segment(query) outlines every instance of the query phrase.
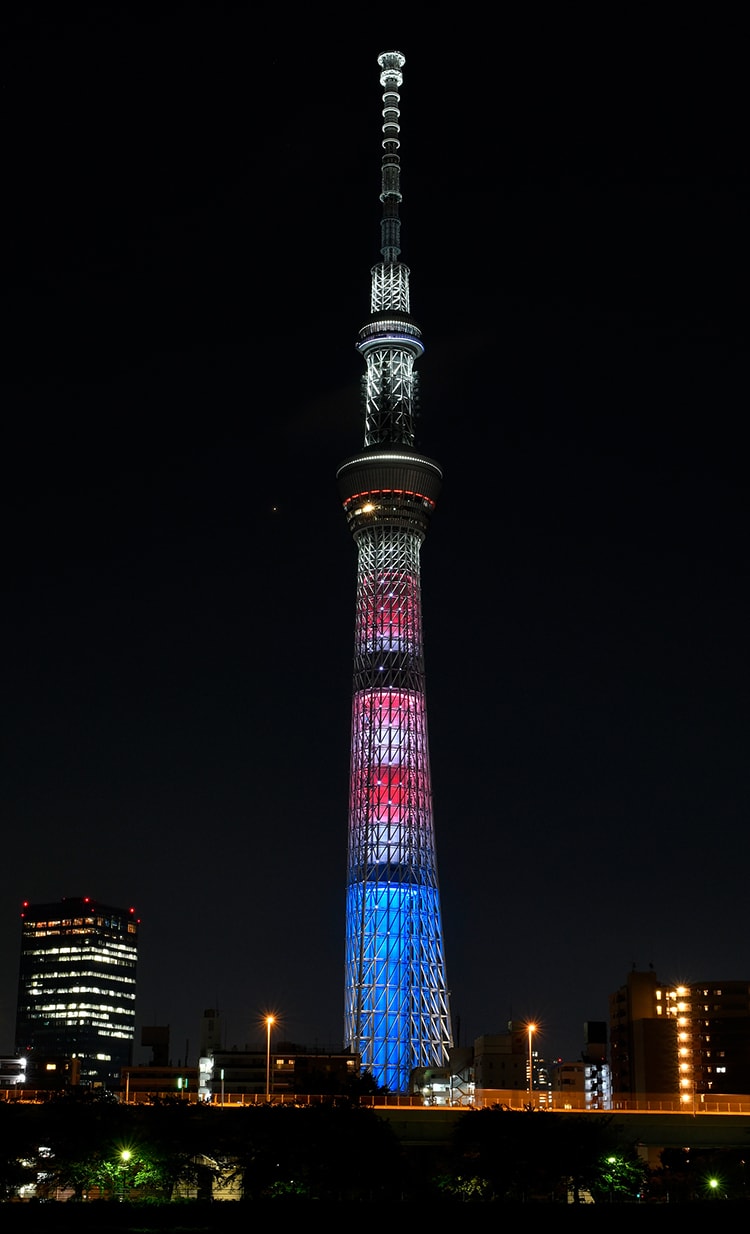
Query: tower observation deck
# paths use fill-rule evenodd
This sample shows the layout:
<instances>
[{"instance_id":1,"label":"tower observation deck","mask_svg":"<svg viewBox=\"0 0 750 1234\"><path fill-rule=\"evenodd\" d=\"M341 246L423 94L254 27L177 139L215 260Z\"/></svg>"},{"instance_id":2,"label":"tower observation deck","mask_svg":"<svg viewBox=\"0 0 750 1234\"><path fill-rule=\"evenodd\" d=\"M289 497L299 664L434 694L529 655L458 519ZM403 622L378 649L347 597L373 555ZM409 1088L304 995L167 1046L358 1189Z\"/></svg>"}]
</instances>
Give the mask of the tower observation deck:
<instances>
[{"instance_id":1,"label":"tower observation deck","mask_svg":"<svg viewBox=\"0 0 750 1234\"><path fill-rule=\"evenodd\" d=\"M422 335L410 312L409 268L400 261L400 90L405 56L394 50L378 56L383 101L381 260L372 268L370 312L355 344L367 367L363 382L364 448L340 465L336 478L345 514L358 551L352 710L345 952L345 1046L361 1055L362 1068L391 1093L407 1093L413 1068L446 1066L452 1040L435 846L426 703L419 554L443 482L440 465L415 448L416 364L423 352Z\"/></svg>"}]
</instances>

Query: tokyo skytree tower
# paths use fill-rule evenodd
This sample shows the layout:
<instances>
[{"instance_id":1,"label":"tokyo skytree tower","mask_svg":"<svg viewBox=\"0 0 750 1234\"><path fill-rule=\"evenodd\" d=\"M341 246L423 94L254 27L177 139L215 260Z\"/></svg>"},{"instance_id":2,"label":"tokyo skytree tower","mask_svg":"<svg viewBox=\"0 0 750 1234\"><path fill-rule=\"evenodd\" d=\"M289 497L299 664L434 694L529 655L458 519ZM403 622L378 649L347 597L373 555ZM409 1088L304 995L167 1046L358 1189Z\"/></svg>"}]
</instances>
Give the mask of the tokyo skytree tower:
<instances>
[{"instance_id":1,"label":"tokyo skytree tower","mask_svg":"<svg viewBox=\"0 0 750 1234\"><path fill-rule=\"evenodd\" d=\"M440 465L415 448L416 364L424 350L419 329L410 312L409 268L400 261L400 88L405 57L396 50L378 56L383 102L381 260L372 268L370 312L356 343L367 367L363 382L364 446L338 468L337 481L346 517L358 551L352 711L345 961L345 1047L361 1054L362 1068L391 1093L407 1093L413 1068L446 1066L452 1039L434 833L425 687L419 554L442 484Z\"/></svg>"}]
</instances>

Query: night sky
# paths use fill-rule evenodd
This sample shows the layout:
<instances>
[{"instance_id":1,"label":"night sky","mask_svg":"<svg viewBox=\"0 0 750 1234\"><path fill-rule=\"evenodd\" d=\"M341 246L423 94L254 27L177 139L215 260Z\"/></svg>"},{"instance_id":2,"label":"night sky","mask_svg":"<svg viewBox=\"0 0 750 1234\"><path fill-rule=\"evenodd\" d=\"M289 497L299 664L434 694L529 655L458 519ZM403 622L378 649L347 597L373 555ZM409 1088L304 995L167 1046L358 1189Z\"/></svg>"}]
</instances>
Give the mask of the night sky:
<instances>
[{"instance_id":1,"label":"night sky","mask_svg":"<svg viewBox=\"0 0 750 1234\"><path fill-rule=\"evenodd\" d=\"M344 896L356 552L337 499L336 467L363 442L356 335L369 309L370 267L379 259L381 50L402 49L402 257L411 269L412 310L424 333L418 446L444 466L444 488L422 554L425 654L439 876L454 1033L462 1045L530 1016L540 1021L539 1052L572 1060L582 1051L584 1021L608 1019L608 998L632 969L654 966L661 980L750 979L747 949L748 830L747 303L748 159L729 29L715 55L710 28L684 44L670 31L511 28L383 23L342 31L332 20L289 32L290 12L253 19L244 5L160 5L154 17L105 3L74 15L17 17L4 37L3 447L0 967L0 1053L13 1050L21 903L83 895L136 910L141 920L137 1027L170 1024L173 1061L196 1061L203 1010L219 1008L228 1045L262 1045L261 1015L277 1012L285 1040L340 1049L343 1030Z\"/></svg>"}]
</instances>

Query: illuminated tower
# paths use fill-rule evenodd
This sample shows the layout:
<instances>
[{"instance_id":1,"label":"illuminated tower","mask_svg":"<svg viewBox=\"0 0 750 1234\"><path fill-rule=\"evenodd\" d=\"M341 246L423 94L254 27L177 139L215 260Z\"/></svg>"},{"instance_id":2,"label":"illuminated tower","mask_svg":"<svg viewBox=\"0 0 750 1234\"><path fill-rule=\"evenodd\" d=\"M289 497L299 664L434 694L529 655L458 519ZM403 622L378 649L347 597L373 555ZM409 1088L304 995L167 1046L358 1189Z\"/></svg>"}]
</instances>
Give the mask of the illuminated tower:
<instances>
[{"instance_id":1,"label":"illuminated tower","mask_svg":"<svg viewBox=\"0 0 750 1234\"><path fill-rule=\"evenodd\" d=\"M434 836L425 690L419 554L443 480L440 466L415 448L416 362L424 352L420 331L410 313L409 270L400 259L400 94L404 56L394 50L379 56L383 102L381 261L372 268L370 313L356 344L367 366L363 381L364 447L339 467L337 479L344 510L358 550L351 747L345 966L345 1046L361 1054L362 1066L392 1093L407 1092L412 1068L446 1066L452 1041Z\"/></svg>"},{"instance_id":2,"label":"illuminated tower","mask_svg":"<svg viewBox=\"0 0 750 1234\"><path fill-rule=\"evenodd\" d=\"M28 1056L39 1072L47 1062L74 1061L77 1079L83 1085L100 1084L113 1089L119 1088L121 1068L131 1063L135 1021L138 920L133 909L114 908L85 897L51 903L23 904L16 1029L16 1052Z\"/></svg>"}]
</instances>

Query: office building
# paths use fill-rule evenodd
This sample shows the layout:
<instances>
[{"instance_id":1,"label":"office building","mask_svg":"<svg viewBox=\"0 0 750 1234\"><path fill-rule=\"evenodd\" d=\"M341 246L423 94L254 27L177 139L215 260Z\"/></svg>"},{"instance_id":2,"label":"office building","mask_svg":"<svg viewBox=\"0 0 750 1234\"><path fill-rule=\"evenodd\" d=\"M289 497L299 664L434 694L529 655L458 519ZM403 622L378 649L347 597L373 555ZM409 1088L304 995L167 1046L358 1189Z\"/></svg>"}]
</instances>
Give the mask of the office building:
<instances>
[{"instance_id":1,"label":"office building","mask_svg":"<svg viewBox=\"0 0 750 1234\"><path fill-rule=\"evenodd\" d=\"M677 1054L680 1100L683 1105L690 1105L698 1098L750 1094L750 982L734 980L711 980L677 986L667 990L668 1010L676 1022Z\"/></svg>"},{"instance_id":2,"label":"office building","mask_svg":"<svg viewBox=\"0 0 750 1234\"><path fill-rule=\"evenodd\" d=\"M115 908L83 896L52 903L23 905L16 1025L16 1052L29 1060L28 1087L39 1087L75 1084L119 1089L121 1068L131 1063L135 1026L137 949L139 924L134 908Z\"/></svg>"},{"instance_id":3,"label":"office building","mask_svg":"<svg viewBox=\"0 0 750 1234\"><path fill-rule=\"evenodd\" d=\"M659 983L655 971L628 973L627 984L610 996L610 1034L613 1095L625 1097L668 1095L689 1107L702 1097L750 1093L750 983L744 980L708 980L677 984Z\"/></svg>"},{"instance_id":4,"label":"office building","mask_svg":"<svg viewBox=\"0 0 750 1234\"><path fill-rule=\"evenodd\" d=\"M675 1021L668 1013L667 987L660 983L654 970L639 972L633 968L623 985L609 997L611 1083L613 1099L629 1099L648 1094L675 1097L678 1089L677 1055Z\"/></svg>"},{"instance_id":5,"label":"office building","mask_svg":"<svg viewBox=\"0 0 750 1234\"><path fill-rule=\"evenodd\" d=\"M584 1024L584 1047L579 1061L566 1062L561 1059L551 1064L549 1071L550 1079L550 1089L554 1103L557 1098L562 1098L563 1108L594 1110L609 1110L612 1104L611 1075L607 1055L607 1024L602 1021L589 1021Z\"/></svg>"},{"instance_id":6,"label":"office building","mask_svg":"<svg viewBox=\"0 0 750 1234\"><path fill-rule=\"evenodd\" d=\"M203 1100L220 1104L253 1101L295 1099L305 1095L338 1096L355 1093L360 1071L360 1059L348 1053L338 1053L302 1048L294 1044L281 1042L272 1053L261 1050L216 1050L198 1060L199 1097Z\"/></svg>"}]
</instances>

